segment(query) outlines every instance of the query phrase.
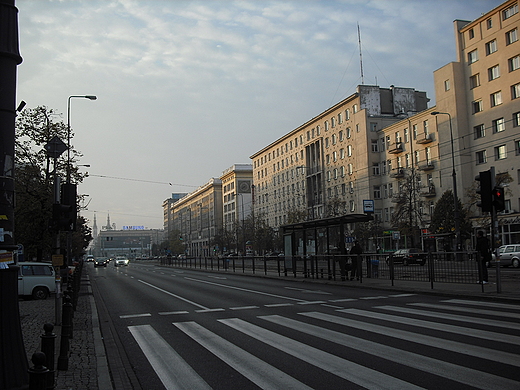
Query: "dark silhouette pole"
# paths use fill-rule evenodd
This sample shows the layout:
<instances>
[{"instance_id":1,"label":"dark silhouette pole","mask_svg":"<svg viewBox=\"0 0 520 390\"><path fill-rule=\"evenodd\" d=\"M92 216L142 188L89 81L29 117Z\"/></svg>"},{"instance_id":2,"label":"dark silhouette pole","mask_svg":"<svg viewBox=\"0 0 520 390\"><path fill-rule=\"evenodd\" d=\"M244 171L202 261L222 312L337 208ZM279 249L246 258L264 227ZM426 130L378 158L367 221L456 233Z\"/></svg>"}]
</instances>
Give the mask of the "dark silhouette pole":
<instances>
[{"instance_id":1,"label":"dark silhouette pole","mask_svg":"<svg viewBox=\"0 0 520 390\"><path fill-rule=\"evenodd\" d=\"M14 237L14 168L16 100L16 83L17 67L22 61L19 51L18 26L18 11L13 0L0 0L0 84L1 88L0 97L0 330L0 385L0 389L17 389L26 388L29 383L27 358L23 341L20 321L18 301L18 267L13 264L8 265L16 248Z\"/></svg>"}]
</instances>

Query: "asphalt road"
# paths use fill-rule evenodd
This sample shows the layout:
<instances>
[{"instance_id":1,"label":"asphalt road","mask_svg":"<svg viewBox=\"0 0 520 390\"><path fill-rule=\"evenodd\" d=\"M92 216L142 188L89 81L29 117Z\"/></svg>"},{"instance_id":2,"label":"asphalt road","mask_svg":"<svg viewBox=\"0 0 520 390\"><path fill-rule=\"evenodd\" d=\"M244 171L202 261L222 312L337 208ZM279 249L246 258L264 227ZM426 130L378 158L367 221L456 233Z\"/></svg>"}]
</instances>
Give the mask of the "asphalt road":
<instances>
[{"instance_id":1,"label":"asphalt road","mask_svg":"<svg viewBox=\"0 0 520 390\"><path fill-rule=\"evenodd\" d=\"M415 294L404 294L360 288L351 289L336 285L310 285L302 282L158 267L154 265L132 263L127 267L88 268L105 339L114 338L107 351L109 365L113 373L120 369L129 370L133 388L152 389L390 389L520 389L520 307L516 305ZM120 356L118 361L110 358L117 348Z\"/></svg>"}]
</instances>

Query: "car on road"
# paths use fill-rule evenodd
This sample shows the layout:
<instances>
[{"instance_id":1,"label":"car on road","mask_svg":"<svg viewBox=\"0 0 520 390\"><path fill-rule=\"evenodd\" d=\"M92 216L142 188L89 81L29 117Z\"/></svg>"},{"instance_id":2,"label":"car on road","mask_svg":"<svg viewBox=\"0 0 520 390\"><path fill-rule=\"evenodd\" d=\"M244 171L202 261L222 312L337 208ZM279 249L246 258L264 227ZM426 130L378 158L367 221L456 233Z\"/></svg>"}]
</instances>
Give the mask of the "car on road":
<instances>
[{"instance_id":1,"label":"car on road","mask_svg":"<svg viewBox=\"0 0 520 390\"><path fill-rule=\"evenodd\" d=\"M509 244L507 245L503 245L498 248L498 253L500 261L500 266L507 267L520 268L520 244ZM487 263L487 266L490 267L495 265L495 255L493 254L491 262Z\"/></svg>"},{"instance_id":2,"label":"car on road","mask_svg":"<svg viewBox=\"0 0 520 390\"><path fill-rule=\"evenodd\" d=\"M50 294L55 292L56 285L54 269L50 263L36 262L18 262L19 269L18 280L18 296L32 296L33 299L46 299Z\"/></svg>"},{"instance_id":3,"label":"car on road","mask_svg":"<svg viewBox=\"0 0 520 390\"><path fill-rule=\"evenodd\" d=\"M99 267L104 266L102 267L107 267L108 262L108 258L104 257L96 257L94 261L94 267Z\"/></svg>"},{"instance_id":4,"label":"car on road","mask_svg":"<svg viewBox=\"0 0 520 390\"><path fill-rule=\"evenodd\" d=\"M129 260L127 257L121 256L117 256L115 260L114 266L115 264L116 268L118 266L128 266L129 262Z\"/></svg>"},{"instance_id":5,"label":"car on road","mask_svg":"<svg viewBox=\"0 0 520 390\"><path fill-rule=\"evenodd\" d=\"M95 258L93 255L89 255L86 257L86 261L89 262L94 262Z\"/></svg>"},{"instance_id":6,"label":"car on road","mask_svg":"<svg viewBox=\"0 0 520 390\"><path fill-rule=\"evenodd\" d=\"M412 264L420 264L422 267L426 262L426 253L420 249L416 248L409 248L407 249L400 249L394 252L388 256L386 261L388 265L392 259L394 264L401 263L405 266Z\"/></svg>"}]
</instances>

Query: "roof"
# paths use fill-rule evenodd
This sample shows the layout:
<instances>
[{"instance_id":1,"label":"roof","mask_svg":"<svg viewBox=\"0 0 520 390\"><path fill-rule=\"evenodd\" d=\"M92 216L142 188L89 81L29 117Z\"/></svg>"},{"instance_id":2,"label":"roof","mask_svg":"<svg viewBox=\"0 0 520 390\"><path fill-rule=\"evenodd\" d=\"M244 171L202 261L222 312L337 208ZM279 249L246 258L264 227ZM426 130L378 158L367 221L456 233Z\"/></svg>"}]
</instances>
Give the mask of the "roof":
<instances>
[{"instance_id":1,"label":"roof","mask_svg":"<svg viewBox=\"0 0 520 390\"><path fill-rule=\"evenodd\" d=\"M287 231L304 230L304 229L324 227L334 226L338 226L346 223L367 222L373 220L373 216L369 214L350 214L346 215L340 216L302 222L293 224L283 225L281 227L284 232Z\"/></svg>"}]
</instances>

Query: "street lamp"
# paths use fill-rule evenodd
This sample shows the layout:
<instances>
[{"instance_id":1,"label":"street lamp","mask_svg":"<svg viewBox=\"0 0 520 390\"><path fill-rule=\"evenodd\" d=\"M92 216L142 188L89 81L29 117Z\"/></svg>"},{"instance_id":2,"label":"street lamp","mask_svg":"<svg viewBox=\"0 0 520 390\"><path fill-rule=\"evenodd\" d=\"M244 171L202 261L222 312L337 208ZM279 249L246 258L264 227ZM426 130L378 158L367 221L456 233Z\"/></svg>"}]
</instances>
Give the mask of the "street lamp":
<instances>
[{"instance_id":1,"label":"street lamp","mask_svg":"<svg viewBox=\"0 0 520 390\"><path fill-rule=\"evenodd\" d=\"M449 119L450 132L451 144L452 170L453 187L454 209L455 229L457 250L461 250L460 224L460 220L458 204L457 188L456 171L454 153L454 144L452 124L452 119L450 113L434 111L435 112L431 112L431 115L448 115Z\"/></svg>"},{"instance_id":2,"label":"street lamp","mask_svg":"<svg viewBox=\"0 0 520 390\"><path fill-rule=\"evenodd\" d=\"M72 95L68 97L67 112L67 146L68 150L67 155L67 183L70 183L71 175L71 160L70 151L71 147L70 142L71 135L70 116L71 98L85 98L91 100L96 100L98 96L92 95Z\"/></svg>"}]
</instances>

